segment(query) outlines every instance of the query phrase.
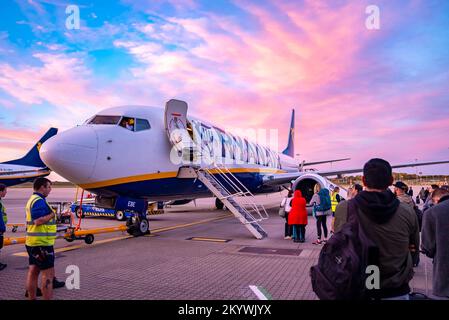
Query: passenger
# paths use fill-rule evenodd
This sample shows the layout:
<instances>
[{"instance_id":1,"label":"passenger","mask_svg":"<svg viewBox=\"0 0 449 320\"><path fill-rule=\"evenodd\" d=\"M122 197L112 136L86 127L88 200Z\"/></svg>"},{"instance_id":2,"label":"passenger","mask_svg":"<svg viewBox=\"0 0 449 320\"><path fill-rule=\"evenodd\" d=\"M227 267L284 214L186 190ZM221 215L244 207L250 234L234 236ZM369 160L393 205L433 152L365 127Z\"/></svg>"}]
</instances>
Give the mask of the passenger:
<instances>
[{"instance_id":1,"label":"passenger","mask_svg":"<svg viewBox=\"0 0 449 320\"><path fill-rule=\"evenodd\" d=\"M339 232L344 224L346 223L347 217L347 203L343 204L345 200L340 202L336 209L334 221L334 233ZM361 192L363 191L363 187L359 184L355 184L352 188L349 189L353 190L348 194L348 200L353 199Z\"/></svg>"},{"instance_id":2,"label":"passenger","mask_svg":"<svg viewBox=\"0 0 449 320\"><path fill-rule=\"evenodd\" d=\"M330 197L329 190L325 188L321 189L321 188L317 183L315 186L315 193L312 198L310 202L314 206L313 211L316 218L317 230L317 240L312 243L317 245L322 244L321 238L322 234L323 229L324 237L323 242L327 242L328 231L327 226L327 216L332 214L331 207L331 201Z\"/></svg>"},{"instance_id":3,"label":"passenger","mask_svg":"<svg viewBox=\"0 0 449 320\"><path fill-rule=\"evenodd\" d=\"M410 187L407 193L409 196L413 198L414 192L412 187Z\"/></svg>"},{"instance_id":4,"label":"passenger","mask_svg":"<svg viewBox=\"0 0 449 320\"><path fill-rule=\"evenodd\" d=\"M424 188L423 186L418 195L421 200L421 201L425 202L426 198L427 198L426 195L426 190Z\"/></svg>"},{"instance_id":5,"label":"passenger","mask_svg":"<svg viewBox=\"0 0 449 320\"><path fill-rule=\"evenodd\" d=\"M1 199L5 197L7 193L7 189L6 185L2 184L0 184L0 213L2 217L1 216L0 223L0 251L3 247L4 236L3 235L6 231L6 227L8 219L7 218L6 210L1 200ZM4 264L0 262L0 271L6 268L8 264Z\"/></svg>"},{"instance_id":6,"label":"passenger","mask_svg":"<svg viewBox=\"0 0 449 320\"><path fill-rule=\"evenodd\" d=\"M434 204L432 200L432 195L435 190L439 188L439 186L435 184L432 184L429 190L428 195L425 201L423 208L423 212L424 212L432 207Z\"/></svg>"},{"instance_id":7,"label":"passenger","mask_svg":"<svg viewBox=\"0 0 449 320\"><path fill-rule=\"evenodd\" d=\"M380 288L375 298L393 300L409 300L410 287L409 282L413 277L413 261L418 254L419 242L419 230L418 221L415 213L408 205L401 203L389 189L393 181L392 169L389 163L382 159L372 159L365 164L363 172L363 183L365 187L365 191L360 192L354 199L359 209L359 220L367 236L375 243L379 250ZM348 206L346 201L341 203L336 214L336 226L346 222ZM340 210L345 211L344 215L339 215ZM345 222L339 222L340 217Z\"/></svg>"},{"instance_id":8,"label":"passenger","mask_svg":"<svg viewBox=\"0 0 449 320\"><path fill-rule=\"evenodd\" d=\"M414 209L415 205L414 201L413 200L409 194L407 194L408 186L404 183L402 181L398 181L393 185L394 187L394 192L397 197L399 201L407 205L412 209Z\"/></svg>"},{"instance_id":9,"label":"passenger","mask_svg":"<svg viewBox=\"0 0 449 320\"><path fill-rule=\"evenodd\" d=\"M449 191L442 188L434 191L432 196L433 202L435 205L426 212L423 218L422 241L422 250L427 256L433 259L433 293L435 296L444 297L449 299L449 233L447 229L449 225Z\"/></svg>"},{"instance_id":10,"label":"passenger","mask_svg":"<svg viewBox=\"0 0 449 320\"><path fill-rule=\"evenodd\" d=\"M27 231L26 238L26 247L29 257L29 267L26 284L26 295L31 300L35 300L38 287L38 277L42 271L42 293L45 300L51 300L53 292L54 270L54 263L55 257L53 248L56 236L56 214L45 199L51 193L51 181L45 178L37 178L34 182L33 186L34 192L28 201L26 207L26 227Z\"/></svg>"},{"instance_id":11,"label":"passenger","mask_svg":"<svg viewBox=\"0 0 449 320\"><path fill-rule=\"evenodd\" d=\"M305 197L304 199L300 190L295 190L292 202L291 209L289 214L288 223L293 226L293 238L294 242L301 242L301 243L305 242L305 231L307 223L307 219L306 202Z\"/></svg>"},{"instance_id":12,"label":"passenger","mask_svg":"<svg viewBox=\"0 0 449 320\"><path fill-rule=\"evenodd\" d=\"M292 227L288 222L288 216L291 209L291 201L293 198L293 194L292 190L289 190L287 197L284 198L281 203L281 207L283 207L284 208L285 216L284 239L289 240L293 239L292 238Z\"/></svg>"}]
</instances>

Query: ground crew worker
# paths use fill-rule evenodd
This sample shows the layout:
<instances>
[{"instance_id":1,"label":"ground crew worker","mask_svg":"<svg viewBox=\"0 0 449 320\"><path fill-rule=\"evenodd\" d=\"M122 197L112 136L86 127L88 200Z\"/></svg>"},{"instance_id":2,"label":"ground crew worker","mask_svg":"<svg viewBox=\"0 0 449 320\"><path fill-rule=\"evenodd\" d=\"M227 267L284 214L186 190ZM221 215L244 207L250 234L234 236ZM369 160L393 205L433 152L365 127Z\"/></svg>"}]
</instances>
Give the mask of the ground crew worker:
<instances>
[{"instance_id":1,"label":"ground crew worker","mask_svg":"<svg viewBox=\"0 0 449 320\"><path fill-rule=\"evenodd\" d=\"M4 238L3 235L5 231L6 233L6 227L8 219L7 218L6 210L1 200L1 199L5 197L7 192L7 188L5 184L0 184L0 215L2 216L0 220L0 249L2 249L3 245ZM8 264L4 264L0 262L0 271L6 268Z\"/></svg>"},{"instance_id":2,"label":"ground crew worker","mask_svg":"<svg viewBox=\"0 0 449 320\"><path fill-rule=\"evenodd\" d=\"M54 246L56 235L56 214L45 199L51 191L51 181L45 178L37 178L34 182L33 186L34 192L28 201L26 207L26 247L29 257L29 267L26 285L27 292L30 300L35 300L39 274L42 272L42 293L45 300L51 300L53 292L54 262L55 258L53 245Z\"/></svg>"},{"instance_id":3,"label":"ground crew worker","mask_svg":"<svg viewBox=\"0 0 449 320\"><path fill-rule=\"evenodd\" d=\"M338 186L336 187L335 187L331 194L331 208L333 215L334 215L336 208L338 204L341 200L339 193L340 190Z\"/></svg>"}]
</instances>

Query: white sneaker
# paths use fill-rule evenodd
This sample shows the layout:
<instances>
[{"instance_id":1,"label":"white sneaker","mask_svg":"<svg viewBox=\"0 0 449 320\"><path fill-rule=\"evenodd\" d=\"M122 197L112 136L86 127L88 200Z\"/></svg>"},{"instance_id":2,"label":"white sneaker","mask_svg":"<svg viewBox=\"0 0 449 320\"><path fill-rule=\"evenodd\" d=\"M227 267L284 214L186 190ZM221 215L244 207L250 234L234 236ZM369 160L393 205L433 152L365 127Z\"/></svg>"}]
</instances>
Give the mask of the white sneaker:
<instances>
[{"instance_id":1,"label":"white sneaker","mask_svg":"<svg viewBox=\"0 0 449 320\"><path fill-rule=\"evenodd\" d=\"M291 236L287 236L283 238L286 240L290 240L293 238Z\"/></svg>"}]
</instances>

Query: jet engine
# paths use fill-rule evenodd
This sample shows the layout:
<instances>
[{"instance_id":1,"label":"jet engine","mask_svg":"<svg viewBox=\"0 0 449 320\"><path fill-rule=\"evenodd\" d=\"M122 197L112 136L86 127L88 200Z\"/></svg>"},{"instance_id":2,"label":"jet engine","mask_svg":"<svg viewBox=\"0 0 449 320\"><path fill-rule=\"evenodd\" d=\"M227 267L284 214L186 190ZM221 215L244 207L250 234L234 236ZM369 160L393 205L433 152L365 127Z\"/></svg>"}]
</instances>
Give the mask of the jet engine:
<instances>
[{"instance_id":1,"label":"jet engine","mask_svg":"<svg viewBox=\"0 0 449 320\"><path fill-rule=\"evenodd\" d=\"M314 193L314 188L316 184L319 184L321 188L327 188L331 193L337 185L333 183L324 177L316 173L307 173L297 178L294 182L293 181L292 190L296 190L299 189L306 200L308 204L309 203ZM347 190L341 187L339 192L340 196L346 199L347 197Z\"/></svg>"}]
</instances>

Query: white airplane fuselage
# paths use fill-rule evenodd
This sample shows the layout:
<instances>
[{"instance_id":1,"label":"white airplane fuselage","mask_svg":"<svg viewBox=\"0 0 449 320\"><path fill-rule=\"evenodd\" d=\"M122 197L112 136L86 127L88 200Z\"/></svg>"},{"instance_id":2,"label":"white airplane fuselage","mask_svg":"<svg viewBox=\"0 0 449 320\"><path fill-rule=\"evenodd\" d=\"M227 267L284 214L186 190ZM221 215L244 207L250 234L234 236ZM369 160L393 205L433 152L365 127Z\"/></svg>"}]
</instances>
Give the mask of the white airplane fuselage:
<instances>
[{"instance_id":1,"label":"white airplane fuselage","mask_svg":"<svg viewBox=\"0 0 449 320\"><path fill-rule=\"evenodd\" d=\"M116 124L92 124L86 123L63 132L45 142L40 151L40 155L49 168L68 180L86 190L104 196L121 196L161 201L175 199L191 199L211 196L210 191L197 179L177 178L179 168L185 164L173 162L170 157L173 147L167 135L164 119L164 110L160 108L141 106L124 106L106 109L100 112L95 116L113 116L147 120L151 127L140 131L131 131L119 125L121 120ZM239 141L248 149L239 155L231 156L240 158L238 162L227 159L227 154L214 154L213 157L221 157L227 168L253 193L277 191L279 187L263 188L262 178L265 174L298 172L299 162L290 157L244 140L234 135L231 139L231 149L242 148L237 146ZM221 137L226 136L220 129L207 122L189 116L188 119L192 125L194 137L207 136L212 133Z\"/></svg>"}]
</instances>

